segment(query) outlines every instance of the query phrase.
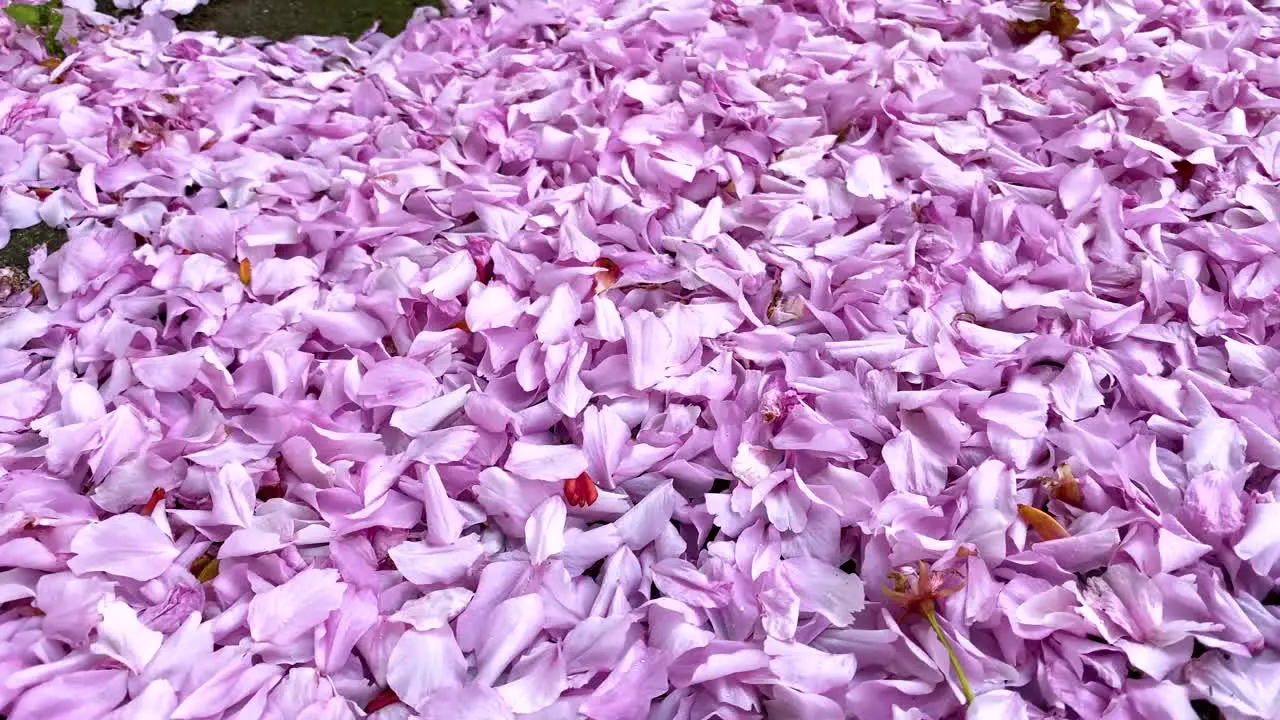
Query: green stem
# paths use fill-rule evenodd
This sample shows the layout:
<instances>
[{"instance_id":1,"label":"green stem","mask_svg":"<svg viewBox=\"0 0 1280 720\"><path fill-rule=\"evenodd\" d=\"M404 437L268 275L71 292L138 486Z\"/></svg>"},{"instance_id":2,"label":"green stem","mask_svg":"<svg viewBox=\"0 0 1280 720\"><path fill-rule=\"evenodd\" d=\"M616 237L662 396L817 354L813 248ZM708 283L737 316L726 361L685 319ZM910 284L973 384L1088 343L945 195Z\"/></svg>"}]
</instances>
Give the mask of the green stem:
<instances>
[{"instance_id":1,"label":"green stem","mask_svg":"<svg viewBox=\"0 0 1280 720\"><path fill-rule=\"evenodd\" d=\"M935 611L929 607L924 613L935 634L947 652L951 664L954 670L967 704L971 704L975 698L966 675L950 642L939 623Z\"/></svg>"}]
</instances>

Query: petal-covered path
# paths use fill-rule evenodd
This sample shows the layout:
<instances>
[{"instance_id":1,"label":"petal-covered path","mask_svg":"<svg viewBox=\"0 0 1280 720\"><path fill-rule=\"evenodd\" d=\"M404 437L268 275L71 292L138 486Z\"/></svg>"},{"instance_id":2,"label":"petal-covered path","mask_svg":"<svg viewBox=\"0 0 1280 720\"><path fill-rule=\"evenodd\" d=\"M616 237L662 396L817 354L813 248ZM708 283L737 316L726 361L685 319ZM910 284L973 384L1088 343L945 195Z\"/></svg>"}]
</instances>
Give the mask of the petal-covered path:
<instances>
[{"instance_id":1,"label":"petal-covered path","mask_svg":"<svg viewBox=\"0 0 1280 720\"><path fill-rule=\"evenodd\" d=\"M1265 719L1280 717L1280 504L1275 499L1280 456L1280 4L1275 0L899 1L493 0L420 13L403 34L262 43L177 30L162 14L118 23L79 0L60 11L62 60L33 29L0 17L0 236L39 224L67 230L68 243L5 277L0 319L0 711L11 720L235 719L622 720Z\"/></svg>"}]
</instances>

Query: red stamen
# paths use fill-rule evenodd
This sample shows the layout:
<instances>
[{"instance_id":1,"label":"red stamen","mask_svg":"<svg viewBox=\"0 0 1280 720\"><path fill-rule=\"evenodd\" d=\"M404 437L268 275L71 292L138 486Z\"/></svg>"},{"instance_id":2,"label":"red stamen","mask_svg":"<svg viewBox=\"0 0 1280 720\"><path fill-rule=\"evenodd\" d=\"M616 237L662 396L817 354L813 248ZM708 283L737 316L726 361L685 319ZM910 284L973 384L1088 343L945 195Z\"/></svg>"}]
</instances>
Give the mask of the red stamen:
<instances>
[{"instance_id":1,"label":"red stamen","mask_svg":"<svg viewBox=\"0 0 1280 720\"><path fill-rule=\"evenodd\" d=\"M565 480L564 493L566 501L570 506L579 507L586 507L592 505L598 498L598 488L588 474L584 472L575 478Z\"/></svg>"},{"instance_id":2,"label":"red stamen","mask_svg":"<svg viewBox=\"0 0 1280 720\"><path fill-rule=\"evenodd\" d=\"M476 278L478 282L486 284L491 280L494 272L494 262L490 259L482 261L479 257L472 260L476 267Z\"/></svg>"},{"instance_id":3,"label":"red stamen","mask_svg":"<svg viewBox=\"0 0 1280 720\"><path fill-rule=\"evenodd\" d=\"M365 708L366 712L371 714L379 710L401 702L397 694L392 690L388 688L382 691L369 702Z\"/></svg>"},{"instance_id":4,"label":"red stamen","mask_svg":"<svg viewBox=\"0 0 1280 720\"><path fill-rule=\"evenodd\" d=\"M273 499L283 498L285 495L285 491L283 487L279 485L264 485L257 490L256 495L258 500L264 502Z\"/></svg>"},{"instance_id":5,"label":"red stamen","mask_svg":"<svg viewBox=\"0 0 1280 720\"><path fill-rule=\"evenodd\" d=\"M142 515L150 515L166 497L166 491L162 488L155 488L143 508Z\"/></svg>"}]
</instances>

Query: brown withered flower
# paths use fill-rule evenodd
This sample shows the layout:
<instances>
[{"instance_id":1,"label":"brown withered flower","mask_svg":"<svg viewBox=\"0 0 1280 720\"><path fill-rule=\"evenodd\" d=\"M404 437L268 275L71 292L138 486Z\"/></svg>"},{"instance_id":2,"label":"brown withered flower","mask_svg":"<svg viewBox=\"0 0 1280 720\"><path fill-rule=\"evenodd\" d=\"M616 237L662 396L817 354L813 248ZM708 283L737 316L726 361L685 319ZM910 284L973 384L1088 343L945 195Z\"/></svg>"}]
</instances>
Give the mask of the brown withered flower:
<instances>
[{"instance_id":1,"label":"brown withered flower","mask_svg":"<svg viewBox=\"0 0 1280 720\"><path fill-rule=\"evenodd\" d=\"M199 583L204 584L211 582L218 576L220 566L220 562L217 558L217 547L211 547L207 552L197 557L189 569Z\"/></svg>"},{"instance_id":2,"label":"brown withered flower","mask_svg":"<svg viewBox=\"0 0 1280 720\"><path fill-rule=\"evenodd\" d=\"M1017 44L1029 43L1042 33L1048 33L1058 38L1063 43L1079 30L1079 20L1066 6L1063 0L1048 0L1048 17L1034 20L1013 20L1008 23L1007 31L1011 40Z\"/></svg>"},{"instance_id":3,"label":"brown withered flower","mask_svg":"<svg viewBox=\"0 0 1280 720\"><path fill-rule=\"evenodd\" d=\"M1064 503L1079 508L1083 508L1084 501L1083 494L1079 481L1075 478L1069 465L1063 464L1058 466L1055 477L1044 477L1039 479L1051 497Z\"/></svg>"}]
</instances>

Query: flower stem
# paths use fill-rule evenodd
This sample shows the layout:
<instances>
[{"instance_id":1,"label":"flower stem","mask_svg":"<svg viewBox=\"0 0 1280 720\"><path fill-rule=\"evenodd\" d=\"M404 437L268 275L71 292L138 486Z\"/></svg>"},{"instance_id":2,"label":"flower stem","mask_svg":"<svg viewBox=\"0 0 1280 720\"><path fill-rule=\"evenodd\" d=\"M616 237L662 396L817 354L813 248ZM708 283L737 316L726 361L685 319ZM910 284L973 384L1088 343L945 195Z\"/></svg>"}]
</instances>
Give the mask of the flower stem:
<instances>
[{"instance_id":1,"label":"flower stem","mask_svg":"<svg viewBox=\"0 0 1280 720\"><path fill-rule=\"evenodd\" d=\"M945 649L955 672L957 680L960 685L966 704L971 704L975 698L966 675L950 642L939 623L935 611L931 608L927 608L924 613L935 634Z\"/></svg>"}]
</instances>

